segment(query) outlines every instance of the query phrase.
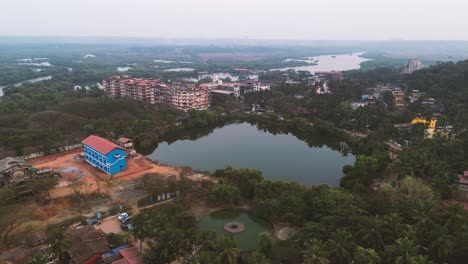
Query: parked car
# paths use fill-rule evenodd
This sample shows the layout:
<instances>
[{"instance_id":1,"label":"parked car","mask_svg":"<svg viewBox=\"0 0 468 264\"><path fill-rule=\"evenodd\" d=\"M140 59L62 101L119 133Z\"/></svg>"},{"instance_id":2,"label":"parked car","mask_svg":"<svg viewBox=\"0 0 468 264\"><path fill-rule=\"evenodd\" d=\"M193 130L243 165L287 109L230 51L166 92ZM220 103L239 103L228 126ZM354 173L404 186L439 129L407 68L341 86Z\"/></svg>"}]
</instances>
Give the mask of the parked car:
<instances>
[{"instance_id":1,"label":"parked car","mask_svg":"<svg viewBox=\"0 0 468 264\"><path fill-rule=\"evenodd\" d=\"M124 221L125 219L129 217L128 213L123 213L121 214L117 217L120 222Z\"/></svg>"},{"instance_id":2,"label":"parked car","mask_svg":"<svg viewBox=\"0 0 468 264\"><path fill-rule=\"evenodd\" d=\"M100 224L100 221L96 219L92 219L88 221L87 220L86 225L93 225Z\"/></svg>"},{"instance_id":3,"label":"parked car","mask_svg":"<svg viewBox=\"0 0 468 264\"><path fill-rule=\"evenodd\" d=\"M134 228L132 224L121 224L121 226L122 230L129 231L129 232L134 230Z\"/></svg>"},{"instance_id":4,"label":"parked car","mask_svg":"<svg viewBox=\"0 0 468 264\"><path fill-rule=\"evenodd\" d=\"M129 217L125 218L122 222L121 220L122 224L128 225L126 224L129 224L131 222L132 218L130 215Z\"/></svg>"}]
</instances>

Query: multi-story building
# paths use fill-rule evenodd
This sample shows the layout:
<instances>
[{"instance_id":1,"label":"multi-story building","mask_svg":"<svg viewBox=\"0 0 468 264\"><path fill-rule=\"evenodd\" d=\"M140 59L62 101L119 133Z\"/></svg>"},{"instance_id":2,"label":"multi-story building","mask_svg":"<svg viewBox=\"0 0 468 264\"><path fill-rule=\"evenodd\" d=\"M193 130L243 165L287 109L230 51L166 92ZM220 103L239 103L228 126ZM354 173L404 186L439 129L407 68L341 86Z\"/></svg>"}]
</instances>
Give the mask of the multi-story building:
<instances>
[{"instance_id":1,"label":"multi-story building","mask_svg":"<svg viewBox=\"0 0 468 264\"><path fill-rule=\"evenodd\" d=\"M177 85L168 85L162 82L158 79L152 79L134 78L125 75L123 76L115 76L103 81L103 83L107 96L113 99L126 98L137 100L153 104L158 103L166 103L174 105L177 108L186 111L191 109L200 110L207 109L209 106L209 98L207 89L203 86L199 87L192 85L185 86Z\"/></svg>"},{"instance_id":2,"label":"multi-story building","mask_svg":"<svg viewBox=\"0 0 468 264\"><path fill-rule=\"evenodd\" d=\"M402 73L406 74L410 74L414 72L423 68L423 64L422 64L421 60L415 59L410 59L407 64L404 65L402 69Z\"/></svg>"},{"instance_id":3,"label":"multi-story building","mask_svg":"<svg viewBox=\"0 0 468 264\"><path fill-rule=\"evenodd\" d=\"M125 149L103 138L97 136L91 135L82 141L86 161L95 167L98 168L108 174L111 175L118 173L121 171L126 169L126 154Z\"/></svg>"},{"instance_id":4,"label":"multi-story building","mask_svg":"<svg viewBox=\"0 0 468 264\"><path fill-rule=\"evenodd\" d=\"M203 89L195 86L196 85L183 85L179 86L174 86L170 88L172 89L167 89L165 94L166 102L181 110L186 111L193 109L198 110L203 110L208 109L210 105L209 98L209 93L207 89Z\"/></svg>"}]
</instances>

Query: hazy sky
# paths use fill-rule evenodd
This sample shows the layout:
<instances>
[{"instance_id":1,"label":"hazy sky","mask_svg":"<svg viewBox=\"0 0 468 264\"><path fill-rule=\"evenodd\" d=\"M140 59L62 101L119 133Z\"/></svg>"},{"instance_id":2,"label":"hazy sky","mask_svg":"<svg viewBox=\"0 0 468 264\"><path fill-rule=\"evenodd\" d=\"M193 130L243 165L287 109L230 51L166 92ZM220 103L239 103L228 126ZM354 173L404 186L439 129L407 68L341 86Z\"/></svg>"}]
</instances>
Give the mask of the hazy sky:
<instances>
[{"instance_id":1,"label":"hazy sky","mask_svg":"<svg viewBox=\"0 0 468 264\"><path fill-rule=\"evenodd\" d=\"M468 0L285 0L60 0L0 0L0 35L38 36L118 36L168 38L211 38L290 39L333 39L359 40L378 39L449 39L468 40Z\"/></svg>"}]
</instances>

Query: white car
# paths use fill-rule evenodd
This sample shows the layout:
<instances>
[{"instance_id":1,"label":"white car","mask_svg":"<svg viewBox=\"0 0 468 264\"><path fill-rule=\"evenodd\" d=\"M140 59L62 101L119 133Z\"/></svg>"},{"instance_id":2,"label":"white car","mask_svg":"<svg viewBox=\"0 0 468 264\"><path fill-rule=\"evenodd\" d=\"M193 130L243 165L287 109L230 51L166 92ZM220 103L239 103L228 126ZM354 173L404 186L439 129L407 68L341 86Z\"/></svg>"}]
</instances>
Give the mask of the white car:
<instances>
[{"instance_id":1,"label":"white car","mask_svg":"<svg viewBox=\"0 0 468 264\"><path fill-rule=\"evenodd\" d=\"M117 217L120 222L124 221L125 219L129 217L130 216L126 213L121 213L123 214L118 215L118 217Z\"/></svg>"}]
</instances>

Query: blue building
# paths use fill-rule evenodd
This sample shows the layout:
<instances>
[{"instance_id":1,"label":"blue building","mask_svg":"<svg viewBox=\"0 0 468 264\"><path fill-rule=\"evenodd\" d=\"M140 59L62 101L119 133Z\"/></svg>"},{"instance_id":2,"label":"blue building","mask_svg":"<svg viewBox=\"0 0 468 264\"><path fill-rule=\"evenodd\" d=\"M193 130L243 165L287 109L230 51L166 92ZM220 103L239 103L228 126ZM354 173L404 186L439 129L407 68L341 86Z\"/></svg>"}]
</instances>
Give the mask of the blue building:
<instances>
[{"instance_id":1,"label":"blue building","mask_svg":"<svg viewBox=\"0 0 468 264\"><path fill-rule=\"evenodd\" d=\"M125 170L127 166L126 161L126 154L125 149L103 138L97 136L91 135L82 141L83 147L84 147L85 159L88 163L110 175L113 175L120 172L120 171Z\"/></svg>"}]
</instances>

